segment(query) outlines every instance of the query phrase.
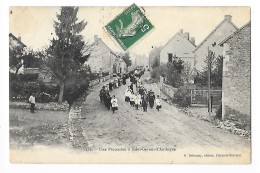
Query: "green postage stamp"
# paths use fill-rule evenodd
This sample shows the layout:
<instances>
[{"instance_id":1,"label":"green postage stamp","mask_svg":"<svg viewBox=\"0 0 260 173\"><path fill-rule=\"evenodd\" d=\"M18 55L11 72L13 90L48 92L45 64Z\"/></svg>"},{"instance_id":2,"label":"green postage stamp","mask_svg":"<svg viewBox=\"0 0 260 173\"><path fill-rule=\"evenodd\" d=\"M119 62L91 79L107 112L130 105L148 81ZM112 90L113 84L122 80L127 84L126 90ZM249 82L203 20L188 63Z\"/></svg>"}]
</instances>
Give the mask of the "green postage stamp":
<instances>
[{"instance_id":1,"label":"green postage stamp","mask_svg":"<svg viewBox=\"0 0 260 173\"><path fill-rule=\"evenodd\" d=\"M154 28L154 27L146 17L142 11L134 4L133 4L125 10L113 20L105 26L106 30L108 31L110 35L114 37L114 38L125 51L140 39L146 34Z\"/></svg>"}]
</instances>

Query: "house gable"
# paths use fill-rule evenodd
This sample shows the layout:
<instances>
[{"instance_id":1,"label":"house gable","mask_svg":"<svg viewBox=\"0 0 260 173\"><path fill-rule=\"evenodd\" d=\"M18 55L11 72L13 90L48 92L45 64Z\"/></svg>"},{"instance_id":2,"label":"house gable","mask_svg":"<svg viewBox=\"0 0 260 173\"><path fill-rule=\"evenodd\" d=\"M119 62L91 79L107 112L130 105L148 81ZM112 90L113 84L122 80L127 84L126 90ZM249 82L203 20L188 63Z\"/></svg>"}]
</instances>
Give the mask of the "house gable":
<instances>
[{"instance_id":1,"label":"house gable","mask_svg":"<svg viewBox=\"0 0 260 173\"><path fill-rule=\"evenodd\" d=\"M227 15L226 15L224 19L203 41L199 44L197 48L195 48L193 52L195 53L195 66L197 70L201 71L206 65L205 61L207 53L208 53L208 49L214 52L216 57L222 55L223 49L223 48L218 45L224 39L237 30L237 27L233 24L231 20L231 16Z\"/></svg>"},{"instance_id":2,"label":"house gable","mask_svg":"<svg viewBox=\"0 0 260 173\"><path fill-rule=\"evenodd\" d=\"M9 33L9 46L10 48L15 47L21 47L22 48L27 47L21 40L16 37L11 33Z\"/></svg>"},{"instance_id":3,"label":"house gable","mask_svg":"<svg viewBox=\"0 0 260 173\"><path fill-rule=\"evenodd\" d=\"M94 41L92 44L91 53L89 58L86 64L88 64L93 72L98 72L102 69L103 72L106 72L111 70L111 65L112 67L113 63L117 57L117 56L102 40L96 36L94 36Z\"/></svg>"},{"instance_id":4,"label":"house gable","mask_svg":"<svg viewBox=\"0 0 260 173\"><path fill-rule=\"evenodd\" d=\"M194 62L193 57L194 59L194 56L192 52L195 48L195 43L193 43L188 39L186 38L182 32L178 32L169 40L161 50L160 55L160 62L161 64L166 63L169 61L169 56L175 56L180 58L185 61L188 61L193 67Z\"/></svg>"}]
</instances>

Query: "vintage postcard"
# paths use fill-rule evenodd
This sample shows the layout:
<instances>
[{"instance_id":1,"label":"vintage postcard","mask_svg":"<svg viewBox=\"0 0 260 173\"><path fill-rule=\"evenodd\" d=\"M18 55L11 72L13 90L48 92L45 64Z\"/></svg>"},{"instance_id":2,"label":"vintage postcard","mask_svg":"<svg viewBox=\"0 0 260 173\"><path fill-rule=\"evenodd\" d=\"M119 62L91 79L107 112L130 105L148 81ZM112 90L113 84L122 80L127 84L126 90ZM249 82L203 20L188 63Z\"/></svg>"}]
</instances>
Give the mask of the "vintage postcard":
<instances>
[{"instance_id":1,"label":"vintage postcard","mask_svg":"<svg viewBox=\"0 0 260 173\"><path fill-rule=\"evenodd\" d=\"M104 7L72 6L51 7L31 6L10 6L9 11L9 123L10 163L24 163L153 163L176 164L203 163L220 164L251 164L251 20L250 7L208 7L140 6L134 3L128 6L108 6Z\"/></svg>"}]
</instances>

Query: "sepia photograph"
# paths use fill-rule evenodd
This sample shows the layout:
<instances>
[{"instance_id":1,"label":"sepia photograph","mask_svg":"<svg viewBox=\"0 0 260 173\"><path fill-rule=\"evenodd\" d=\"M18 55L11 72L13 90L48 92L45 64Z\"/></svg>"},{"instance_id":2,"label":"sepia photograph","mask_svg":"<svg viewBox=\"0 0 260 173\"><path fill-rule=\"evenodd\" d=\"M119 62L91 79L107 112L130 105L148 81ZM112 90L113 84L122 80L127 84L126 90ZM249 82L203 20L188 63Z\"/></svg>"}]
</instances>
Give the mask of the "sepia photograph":
<instances>
[{"instance_id":1,"label":"sepia photograph","mask_svg":"<svg viewBox=\"0 0 260 173\"><path fill-rule=\"evenodd\" d=\"M251 164L252 160L251 139L251 7L243 6L143 6L133 3L128 6L9 6L9 150L10 162L15 164L28 163L99 163L120 164L124 163L143 164Z\"/></svg>"}]
</instances>

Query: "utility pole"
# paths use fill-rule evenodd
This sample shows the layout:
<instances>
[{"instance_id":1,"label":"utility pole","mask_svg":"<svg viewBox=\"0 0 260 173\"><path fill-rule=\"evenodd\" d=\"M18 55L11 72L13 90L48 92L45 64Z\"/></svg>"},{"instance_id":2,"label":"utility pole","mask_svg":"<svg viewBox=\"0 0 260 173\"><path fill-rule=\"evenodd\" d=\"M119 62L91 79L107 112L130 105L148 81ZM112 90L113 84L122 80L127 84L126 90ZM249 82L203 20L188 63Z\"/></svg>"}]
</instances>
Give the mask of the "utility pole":
<instances>
[{"instance_id":1,"label":"utility pole","mask_svg":"<svg viewBox=\"0 0 260 173\"><path fill-rule=\"evenodd\" d=\"M210 123L211 121L211 117L212 107L211 102L212 104L211 99L211 68L212 54L209 49L209 46L208 49L208 58L207 56L208 62L208 105L209 119Z\"/></svg>"}]
</instances>

